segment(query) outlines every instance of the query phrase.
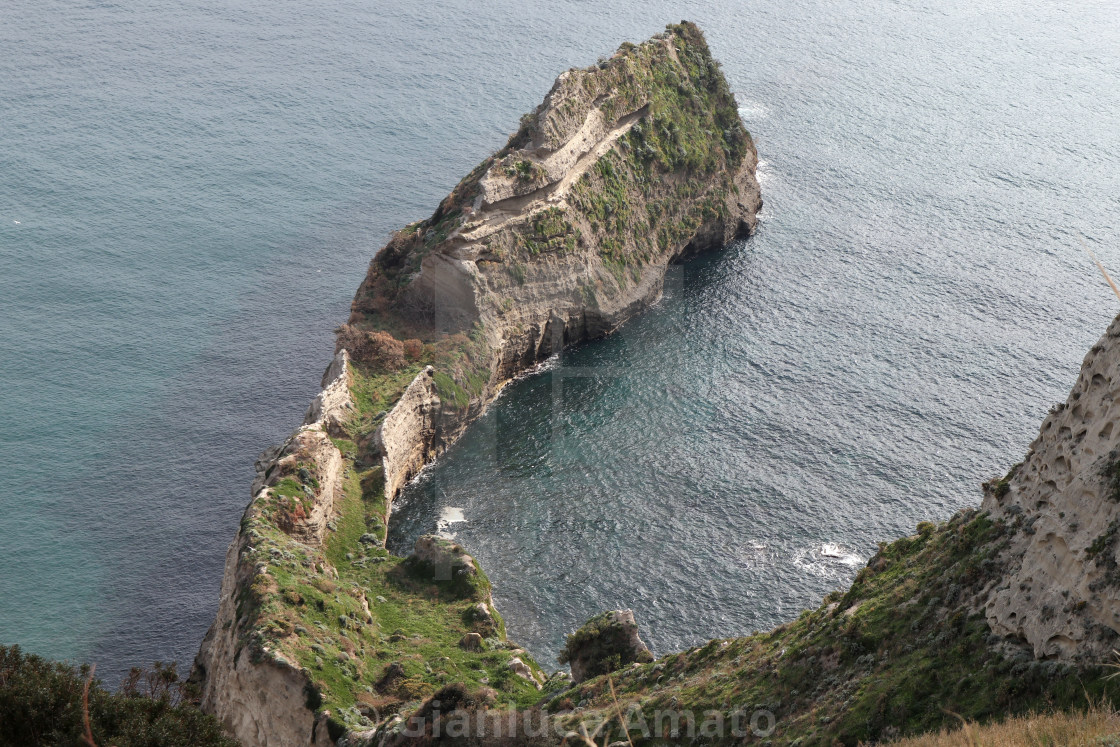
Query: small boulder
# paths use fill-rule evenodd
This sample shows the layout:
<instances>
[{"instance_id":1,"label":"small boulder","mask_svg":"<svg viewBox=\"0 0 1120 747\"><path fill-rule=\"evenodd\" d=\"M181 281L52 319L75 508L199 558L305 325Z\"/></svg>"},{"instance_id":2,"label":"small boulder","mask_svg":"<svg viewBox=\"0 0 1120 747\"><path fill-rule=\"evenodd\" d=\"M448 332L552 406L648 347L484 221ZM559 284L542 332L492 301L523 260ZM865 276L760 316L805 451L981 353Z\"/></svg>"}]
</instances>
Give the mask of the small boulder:
<instances>
[{"instance_id":1,"label":"small boulder","mask_svg":"<svg viewBox=\"0 0 1120 747\"><path fill-rule=\"evenodd\" d=\"M534 676L531 668L521 659L517 657L512 657L506 667L515 674L532 683L539 689L541 685Z\"/></svg>"},{"instance_id":2,"label":"small boulder","mask_svg":"<svg viewBox=\"0 0 1120 747\"><path fill-rule=\"evenodd\" d=\"M480 634L471 632L473 633L468 633L462 637L459 643L459 647L467 651L477 652L481 650L483 640Z\"/></svg>"},{"instance_id":3,"label":"small boulder","mask_svg":"<svg viewBox=\"0 0 1120 747\"><path fill-rule=\"evenodd\" d=\"M570 664L573 683L579 683L587 679L614 671L633 662L646 663L653 660L652 654L638 635L638 628L632 610L617 610L602 613L588 621L574 633L568 636L565 648L559 658L560 664Z\"/></svg>"}]
</instances>

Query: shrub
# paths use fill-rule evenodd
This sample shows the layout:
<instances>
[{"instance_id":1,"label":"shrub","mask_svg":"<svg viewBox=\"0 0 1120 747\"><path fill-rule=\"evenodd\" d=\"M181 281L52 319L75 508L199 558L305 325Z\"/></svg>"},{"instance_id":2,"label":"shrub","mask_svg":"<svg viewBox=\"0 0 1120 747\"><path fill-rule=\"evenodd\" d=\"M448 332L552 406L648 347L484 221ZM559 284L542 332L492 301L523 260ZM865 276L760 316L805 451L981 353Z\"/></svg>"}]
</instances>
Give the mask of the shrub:
<instances>
[{"instance_id":1,"label":"shrub","mask_svg":"<svg viewBox=\"0 0 1120 747\"><path fill-rule=\"evenodd\" d=\"M423 343L418 339L408 339L403 342L403 351L404 355L408 360L413 361L419 360L423 353Z\"/></svg>"},{"instance_id":2,"label":"shrub","mask_svg":"<svg viewBox=\"0 0 1120 747\"><path fill-rule=\"evenodd\" d=\"M388 333L380 330L371 332L362 330L348 323L337 330L338 347L347 349L354 358L368 365L375 371L388 372L400 370L405 364L405 344Z\"/></svg>"},{"instance_id":3,"label":"shrub","mask_svg":"<svg viewBox=\"0 0 1120 747\"><path fill-rule=\"evenodd\" d=\"M18 646L0 647L0 744L33 747L40 745L85 745L85 714L88 713L90 732L96 745L123 747L236 747L237 742L223 734L216 719L202 713L183 699L184 687L173 665L156 664L152 670L134 669L125 681L122 694L112 694L105 690L86 664L79 668L23 653ZM88 683L88 707L83 705L83 695Z\"/></svg>"}]
</instances>

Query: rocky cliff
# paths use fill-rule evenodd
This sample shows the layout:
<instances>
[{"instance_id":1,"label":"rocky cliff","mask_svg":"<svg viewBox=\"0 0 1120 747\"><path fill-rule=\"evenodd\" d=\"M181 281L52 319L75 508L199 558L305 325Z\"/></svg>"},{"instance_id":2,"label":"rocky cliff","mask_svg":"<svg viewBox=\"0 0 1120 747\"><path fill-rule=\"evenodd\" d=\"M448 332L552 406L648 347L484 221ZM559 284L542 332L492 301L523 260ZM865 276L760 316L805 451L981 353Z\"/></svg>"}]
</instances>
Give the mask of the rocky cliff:
<instances>
[{"instance_id":1,"label":"rocky cliff","mask_svg":"<svg viewBox=\"0 0 1120 747\"><path fill-rule=\"evenodd\" d=\"M592 68L568 70L505 146L461 181L431 217L400 230L374 258L338 340L338 353L302 426L285 444L262 455L249 506L227 557L218 616L201 646L192 678L200 688L203 706L247 746L353 744L394 738L403 731L400 716L439 702L440 693L466 693L479 709L528 708L540 700L544 676L528 655L507 639L484 572L462 549L426 537L410 558L393 557L384 547L391 504L401 487L481 413L507 380L571 344L606 334L660 297L667 265L753 231L761 201L754 173L757 157L725 80L697 27L684 22L640 45L627 44ZM433 553L456 559L453 572L432 561Z\"/></svg>"},{"instance_id":2,"label":"rocky cliff","mask_svg":"<svg viewBox=\"0 0 1120 747\"><path fill-rule=\"evenodd\" d=\"M304 423L284 444L266 452L257 463L252 500L242 519L240 533L228 549L217 617L200 646L192 677L200 687L201 707L218 718L243 744L265 744L287 747L330 744L325 723L307 705L313 686L309 673L294 660L264 643L252 625L256 613L269 591L277 587L277 574L270 564L291 554L290 546L301 548L300 562L325 570L322 555L324 538L342 492L343 457L328 434L351 416L352 404L349 393L349 357L340 350L323 376L323 389L309 407Z\"/></svg>"},{"instance_id":3,"label":"rocky cliff","mask_svg":"<svg viewBox=\"0 0 1120 747\"><path fill-rule=\"evenodd\" d=\"M372 262L339 341L374 373L393 369L397 345L411 344L417 358L433 365L380 427L388 498L433 455L447 447L508 379L573 343L607 334L660 297L667 265L692 254L722 245L755 229L761 199L755 175L757 155L723 76L695 25L681 24L641 45L627 45L595 67L562 73L541 105L526 117L505 148L481 163L442 202L433 216L399 231Z\"/></svg>"},{"instance_id":4,"label":"rocky cliff","mask_svg":"<svg viewBox=\"0 0 1120 747\"><path fill-rule=\"evenodd\" d=\"M989 595L984 610L993 631L1027 641L1038 658L1097 662L1106 660L1116 646L1120 624L1120 578L1118 536L1120 528L1120 390L1120 322L1118 318L1085 357L1079 377L1066 402L1051 409L1025 459L1003 479L985 484L984 511L1018 529L1004 556L1010 572Z\"/></svg>"}]
</instances>

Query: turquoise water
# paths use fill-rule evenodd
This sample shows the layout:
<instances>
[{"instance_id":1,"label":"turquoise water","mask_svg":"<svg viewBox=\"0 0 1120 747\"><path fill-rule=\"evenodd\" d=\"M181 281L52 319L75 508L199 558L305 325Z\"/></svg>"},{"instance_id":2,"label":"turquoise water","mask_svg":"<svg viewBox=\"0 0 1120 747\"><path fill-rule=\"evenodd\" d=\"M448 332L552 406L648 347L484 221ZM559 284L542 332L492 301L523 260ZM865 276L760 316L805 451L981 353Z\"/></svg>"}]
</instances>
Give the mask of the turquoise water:
<instances>
[{"instance_id":1,"label":"turquoise water","mask_svg":"<svg viewBox=\"0 0 1120 747\"><path fill-rule=\"evenodd\" d=\"M422 216L543 97L555 75L686 16L705 27L762 153L766 220L755 239L683 268L664 303L613 340L575 352L553 371L514 386L473 433L415 487L398 519L401 535L434 527L444 508L461 508L466 521L448 526L486 563L513 634L547 662L566 629L603 606L632 606L659 652L785 620L847 578L878 541L977 501L976 483L1019 459L1049 403L1064 398L1081 357L1118 308L1078 247L1078 235L1119 270L1120 14L1111 3L739 3L438 3L422 5L161 2L48 4L8 0L0 30L0 435L6 459L0 487L0 639L47 655L94 661L110 683L131 663L192 657L216 607L223 555L248 496L254 456L298 425L369 258L392 229ZM560 378L561 372L599 367L608 375Z\"/></svg>"}]
</instances>

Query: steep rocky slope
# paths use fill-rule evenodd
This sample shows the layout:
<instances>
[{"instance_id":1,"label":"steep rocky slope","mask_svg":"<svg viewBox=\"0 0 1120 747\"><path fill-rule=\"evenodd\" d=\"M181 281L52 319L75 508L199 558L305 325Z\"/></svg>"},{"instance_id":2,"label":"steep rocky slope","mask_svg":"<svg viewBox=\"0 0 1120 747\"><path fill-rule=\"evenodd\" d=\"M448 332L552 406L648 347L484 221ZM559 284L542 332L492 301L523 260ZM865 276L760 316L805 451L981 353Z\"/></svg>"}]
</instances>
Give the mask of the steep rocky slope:
<instances>
[{"instance_id":1,"label":"steep rocky slope","mask_svg":"<svg viewBox=\"0 0 1120 747\"><path fill-rule=\"evenodd\" d=\"M1120 364L1120 320L1115 321L1085 357L1079 377L1066 402L1051 409L1024 461L1011 470L1006 478L986 484L983 508L998 518L1019 528L1004 557L1011 569L1002 583L991 592L984 610L993 631L1027 640L1037 657L1079 661L1102 661L1117 645L1117 632L1120 628L1120 570L1117 565L1118 533L1120 529Z\"/></svg>"},{"instance_id":2,"label":"steep rocky slope","mask_svg":"<svg viewBox=\"0 0 1120 747\"><path fill-rule=\"evenodd\" d=\"M593 68L567 71L503 149L484 161L453 190L430 218L404 228L376 255L338 338L339 349L303 427L260 459L251 502L227 556L219 612L199 651L192 679L201 688L202 704L248 747L360 743L401 724L392 715L414 711L436 692L466 692L480 708L526 708L539 701L544 677L532 659L508 640L483 571L460 547L425 537L410 558L393 557L384 547L391 503L405 482L459 436L509 379L570 344L606 334L659 297L667 264L751 232L761 201L754 173L757 157L723 76L697 27L684 22L640 45L628 44Z\"/></svg>"}]
</instances>

